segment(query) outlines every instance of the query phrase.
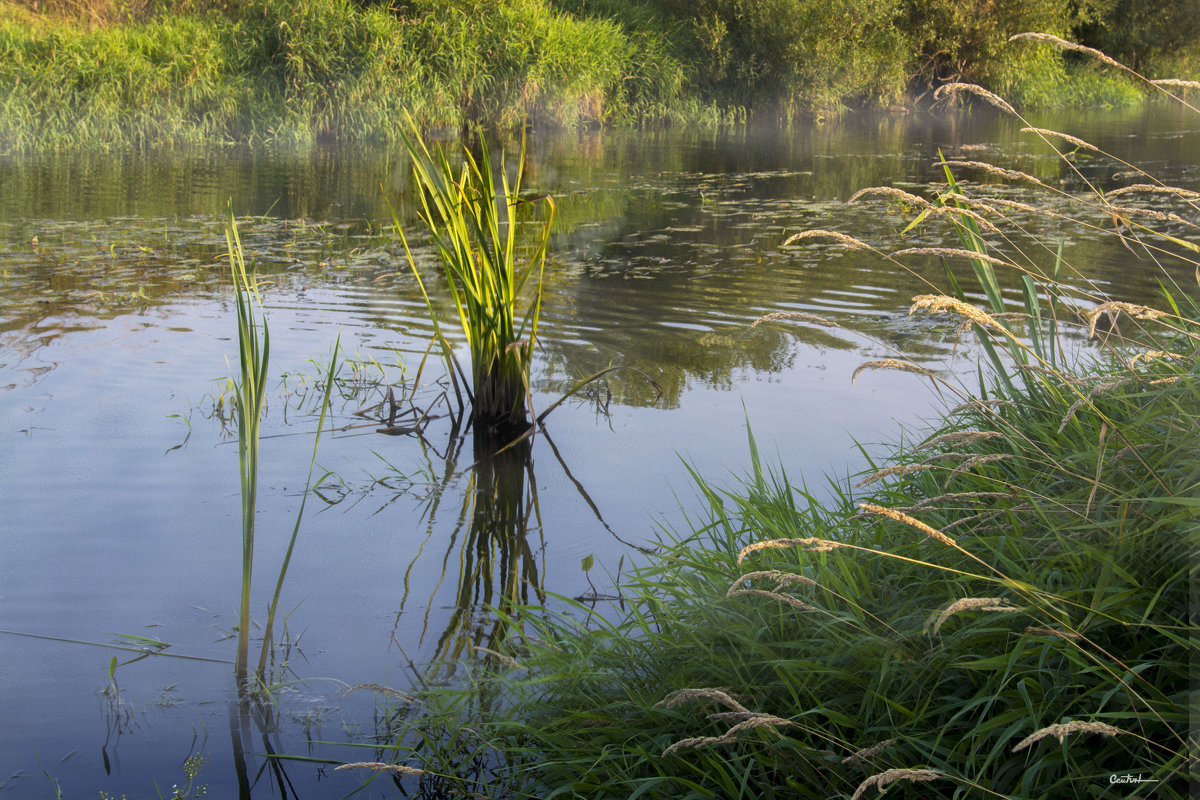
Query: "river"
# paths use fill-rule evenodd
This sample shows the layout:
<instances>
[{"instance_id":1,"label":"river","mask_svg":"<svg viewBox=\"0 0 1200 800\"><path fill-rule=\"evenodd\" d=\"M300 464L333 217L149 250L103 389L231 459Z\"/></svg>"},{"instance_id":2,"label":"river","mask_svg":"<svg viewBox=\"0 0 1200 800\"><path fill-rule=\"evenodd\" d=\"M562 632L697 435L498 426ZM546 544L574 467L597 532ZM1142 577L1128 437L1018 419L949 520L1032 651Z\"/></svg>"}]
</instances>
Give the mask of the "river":
<instances>
[{"instance_id":1,"label":"river","mask_svg":"<svg viewBox=\"0 0 1200 800\"><path fill-rule=\"evenodd\" d=\"M846 202L859 188L884 185L927 196L943 178L937 155L1021 170L1066 193L1129 184L1128 166L1082 151L1068 164L1013 120L978 111L859 117L783 130L534 132L525 185L554 197L558 208L533 380L535 409L546 408L579 378L608 366L623 366L555 409L524 460L476 468L472 443L438 419L419 436L381 436L359 411L412 388L433 330L389 221L392 202L419 243L405 160L397 148L322 146L296 151L232 147L0 156L0 715L0 797L161 796L184 784L183 759L199 753L209 797L255 796L342 797L364 780L319 762L373 760L379 695L363 683L406 689L438 658L466 658L498 633L490 605L610 594L617 577L698 510L688 469L729 485L749 466L748 426L765 458L817 497L943 408L948 398L919 376L895 371L853 372L866 360L904 356L953 380L975 381L975 353L947 320L907 314L912 297L945 280L937 258L894 263L827 242L782 246L790 233L832 228L887 250L955 243L947 229L929 224L901 237L913 214L887 201ZM271 369L263 440L252 616L262 618L296 517L313 445L321 366L339 335L344 359L331 423L319 446L319 491L310 498L283 591L276 654L278 723L246 743L240 766L231 746L229 706L242 555L237 446L228 403L238 350L221 215L231 200L247 250L257 261L271 337ZM1200 119L1164 106L1129 111L1039 115L1032 124L1073 134L1177 186L1200 190ZM1069 279L1124 300L1155 302L1161 272L1114 236L1037 217L1026 222L1080 271ZM969 168L958 176L998 195L1061 210L1066 202ZM753 321L776 311L827 317L844 328ZM432 358L415 392L430 405L441 392L441 369ZM392 784L378 779L356 797L398 796ZM1167 260L1166 270L1186 286L1191 270ZM268 752L316 760L268 760Z\"/></svg>"}]
</instances>

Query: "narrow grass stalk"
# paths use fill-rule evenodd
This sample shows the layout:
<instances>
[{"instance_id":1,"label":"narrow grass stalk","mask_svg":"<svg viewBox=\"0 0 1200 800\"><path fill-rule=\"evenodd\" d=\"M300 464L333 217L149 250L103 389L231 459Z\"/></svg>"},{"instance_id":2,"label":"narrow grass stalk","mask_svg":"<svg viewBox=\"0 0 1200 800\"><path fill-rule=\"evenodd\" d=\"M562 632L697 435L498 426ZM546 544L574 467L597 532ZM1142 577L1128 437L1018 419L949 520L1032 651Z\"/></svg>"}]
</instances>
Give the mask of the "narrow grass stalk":
<instances>
[{"instance_id":1,"label":"narrow grass stalk","mask_svg":"<svg viewBox=\"0 0 1200 800\"><path fill-rule=\"evenodd\" d=\"M261 315L261 302L254 273L254 264L247 265L230 202L225 232L232 279L234 286L239 348L239 378L235 384L236 410L242 514L242 572L235 671L240 684L247 678L250 619L250 596L253 568L258 468L259 433L266 385L270 339L265 317ZM259 306L259 314L255 313L254 306Z\"/></svg>"},{"instance_id":2,"label":"narrow grass stalk","mask_svg":"<svg viewBox=\"0 0 1200 800\"><path fill-rule=\"evenodd\" d=\"M325 420L329 410L338 363L338 355L340 348L340 335L339 333L328 362L317 430L314 438L312 454L300 505L268 610L264 628L263 640L257 672L257 676L260 682L264 681L267 663L270 655L273 638L273 626L283 585L297 539L310 490L313 485L313 476L316 465L316 459ZM328 473L326 473L317 481L318 485Z\"/></svg>"}]
</instances>

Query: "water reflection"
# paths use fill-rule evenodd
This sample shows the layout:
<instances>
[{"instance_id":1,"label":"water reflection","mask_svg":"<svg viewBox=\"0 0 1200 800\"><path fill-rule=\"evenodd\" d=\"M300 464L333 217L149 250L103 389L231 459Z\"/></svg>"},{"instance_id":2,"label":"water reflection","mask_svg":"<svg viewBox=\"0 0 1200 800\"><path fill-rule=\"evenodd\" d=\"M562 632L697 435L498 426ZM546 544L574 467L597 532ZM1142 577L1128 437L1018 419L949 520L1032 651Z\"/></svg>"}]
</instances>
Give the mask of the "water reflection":
<instances>
[{"instance_id":1,"label":"water reflection","mask_svg":"<svg viewBox=\"0 0 1200 800\"><path fill-rule=\"evenodd\" d=\"M298 793L288 773L289 754L278 746L277 738L282 730L278 707L265 690L252 692L243 683L236 699L228 704L233 764L236 778L238 800L251 800L254 790L265 778L268 786L259 796L297 797ZM255 760L262 760L253 771Z\"/></svg>"},{"instance_id":2,"label":"water reflection","mask_svg":"<svg viewBox=\"0 0 1200 800\"><path fill-rule=\"evenodd\" d=\"M1017 168L1070 192L1080 180L1052 151L1018 132L1020 124L984 113L930 117L860 117L787 131L599 133L532 137L528 185L555 195L558 213L545 310L548 375L542 386L556 392L566 380L616 362L651 372L668 390L667 406L675 407L689 382L727 387L740 370L785 370L794 351L780 338L746 336L747 324L771 311L807 311L864 327L876 339L898 338L926 359L948 352L920 336L908 336L898 309L942 278L944 266L930 258L905 272L869 254L847 254L830 245L781 248L788 234L816 226L848 231L869 242L895 242L910 216L881 204L844 205L856 190L881 183L923 192L944 177L932 165L938 153ZM350 152L320 148L291 152L226 149L112 157L85 153L0 159L0 254L1 344L27 369L52 368L57 359L44 351L59 337L195 299L210 300L223 292L223 234L214 213L232 196L240 212L265 215L244 221L248 248L280 286L297 289L336 288L336 306L369 309L373 324L405 334L411 348L428 340L429 327L387 225L389 197L407 219L413 211L405 196L407 165L394 151ZM1186 187L1200 180L1185 150L1196 134L1163 108L1114 121L1111 115L1081 120L1084 135L1124 159L1169 165L1162 176ZM1152 270L1129 269L1127 253L1109 237L1071 231L1067 259L1081 266L1082 279L1130 301L1148 300L1157 293ZM1118 183L1112 161L1079 157L1075 166L1101 189ZM953 244L952 233L929 224L906 235L907 247ZM0 374L0 387L28 386L41 372ZM1026 221L1043 237L1067 236L1044 219ZM988 189L1023 200L1022 187L997 185ZM1051 195L1036 199L1051 211L1064 202ZM1038 119L1034 123L1064 128L1063 119ZM962 179L989 182L987 175L963 174ZM628 402L645 402L631 385ZM1121 123L1135 134L1113 135ZM850 347L827 339L810 344Z\"/></svg>"},{"instance_id":3,"label":"water reflection","mask_svg":"<svg viewBox=\"0 0 1200 800\"><path fill-rule=\"evenodd\" d=\"M421 518L426 527L426 540L405 573L400 616L412 605L424 604L425 610L419 645L437 634L430 661L451 671L457 660L495 649L503 637L515 606L546 600L543 586L544 562L538 562L544 542L530 437L511 445L477 431L462 437L453 430L440 488L433 493ZM469 440L471 450L466 485L456 506L443 507L443 499L453 494L443 491L455 477ZM429 598L415 597L409 587L413 571L440 568L440 576ZM448 615L434 617L436 595L446 581L456 585ZM451 520L449 537L441 529L448 514ZM435 552L444 545L445 551L437 568Z\"/></svg>"}]
</instances>

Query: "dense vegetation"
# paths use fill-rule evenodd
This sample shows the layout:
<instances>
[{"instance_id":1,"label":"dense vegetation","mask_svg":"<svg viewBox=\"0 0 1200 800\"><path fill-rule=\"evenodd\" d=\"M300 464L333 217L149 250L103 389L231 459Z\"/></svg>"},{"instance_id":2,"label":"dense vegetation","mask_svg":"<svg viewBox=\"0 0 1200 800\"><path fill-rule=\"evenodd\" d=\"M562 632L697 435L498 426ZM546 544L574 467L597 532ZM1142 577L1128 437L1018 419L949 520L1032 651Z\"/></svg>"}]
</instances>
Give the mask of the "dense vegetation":
<instances>
[{"instance_id":1,"label":"dense vegetation","mask_svg":"<svg viewBox=\"0 0 1200 800\"><path fill-rule=\"evenodd\" d=\"M1042 43L1008 43L1010 34L1034 30L1104 45L1154 77L1188 77L1200 63L1200 23L1184 0L1155 0L1152 11L1126 0L1035 0L997 3L990 0L784 0L490 0L396 0L395 4L339 0L0 0L0 141L7 150L80 142L282 139L393 135L406 108L423 124L457 126L476 120L508 127L525 118L561 125L745 118L747 114L828 114L857 105L909 104L951 78L973 80L1026 104L1125 103L1140 96L1118 73L1074 60Z\"/></svg>"},{"instance_id":2,"label":"dense vegetation","mask_svg":"<svg viewBox=\"0 0 1200 800\"><path fill-rule=\"evenodd\" d=\"M899 452L890 479L862 491L843 486L840 500L819 504L777 474L758 468L742 486L726 492L701 481L709 514L625 586L629 611L613 626L571 618L540 620L514 654L520 667L498 683L515 699L511 716L486 714L462 735L463 752L502 753L512 769L469 786L489 797L851 797L872 776L928 781L917 797L1107 797L1111 775L1142 775L1162 798L1187 798L1189 681L1188 556L1196 537L1197 435L1180 411L1197 407L1195 360L1185 370L1161 362L1147 370L1091 365L1071 377L1098 396L1090 408L1071 411L1074 386L1051 378L1015 395L1002 386L988 399L1013 405L973 403ZM425 759L426 768L450 776L465 774L461 761ZM1162 446L1166 432L1181 445Z\"/></svg>"}]
</instances>

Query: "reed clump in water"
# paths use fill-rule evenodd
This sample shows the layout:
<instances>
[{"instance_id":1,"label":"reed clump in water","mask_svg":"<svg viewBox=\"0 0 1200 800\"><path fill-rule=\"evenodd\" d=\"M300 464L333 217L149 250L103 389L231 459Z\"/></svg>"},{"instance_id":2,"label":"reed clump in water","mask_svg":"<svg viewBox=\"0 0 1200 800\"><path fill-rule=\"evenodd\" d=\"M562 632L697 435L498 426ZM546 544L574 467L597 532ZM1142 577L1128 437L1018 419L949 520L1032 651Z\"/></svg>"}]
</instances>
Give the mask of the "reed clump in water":
<instances>
[{"instance_id":1,"label":"reed clump in water","mask_svg":"<svg viewBox=\"0 0 1200 800\"><path fill-rule=\"evenodd\" d=\"M509 436L521 434L529 425L529 369L537 337L546 254L555 204L547 194L530 200L521 197L521 176L524 165L524 148L514 179L510 179L502 156L495 171L485 139L480 135L478 157L465 147L461 167L454 167L441 147L430 150L411 121L405 139L420 197L419 216L432 237L441 269L440 289L449 294L452 320L469 347L471 363L469 379L455 357L454 346L439 321L440 313L413 256L401 221L394 214L394 221L434 326L436 339L457 390L465 391L475 429ZM519 244L520 210L536 203L546 206L545 219L534 224L537 233L531 245Z\"/></svg>"},{"instance_id":2,"label":"reed clump in water","mask_svg":"<svg viewBox=\"0 0 1200 800\"><path fill-rule=\"evenodd\" d=\"M895 781L920 782L911 792L990 797L1074 797L1109 789L1109 775L1138 775L1158 798L1187 798L1194 778L1191 667L1200 652L1190 587L1200 491L1200 251L1191 228L1159 230L1115 209L1102 192L1070 196L1073 220L1160 266L1164 292L1159 309L1107 299L1050 242L1016 248L1013 221L948 172L936 202L991 208L999 234L984 232L969 215L920 214L918 221L947 220L976 281L969 294L954 274L915 309L954 314L974 332L983 363L978 394L938 378L953 406L916 447L899 447L858 486L837 482L831 499L818 499L762 465L751 437L753 471L740 485L724 489L696 476L704 511L622 586L622 604L601 617L525 609L525 629L506 644L524 670L476 676L478 697L506 696L501 711L463 690L432 696L424 728L408 734L432 759L461 764L463 752L436 744L469 725L473 750L496 753L500 769L477 781L461 776L459 789L508 796L791 798L872 797ZM1090 329L1095 309L1120 315L1107 334ZM1184 220L1195 215L1189 197L1172 192ZM1005 266L985 257L1006 250Z\"/></svg>"}]
</instances>

